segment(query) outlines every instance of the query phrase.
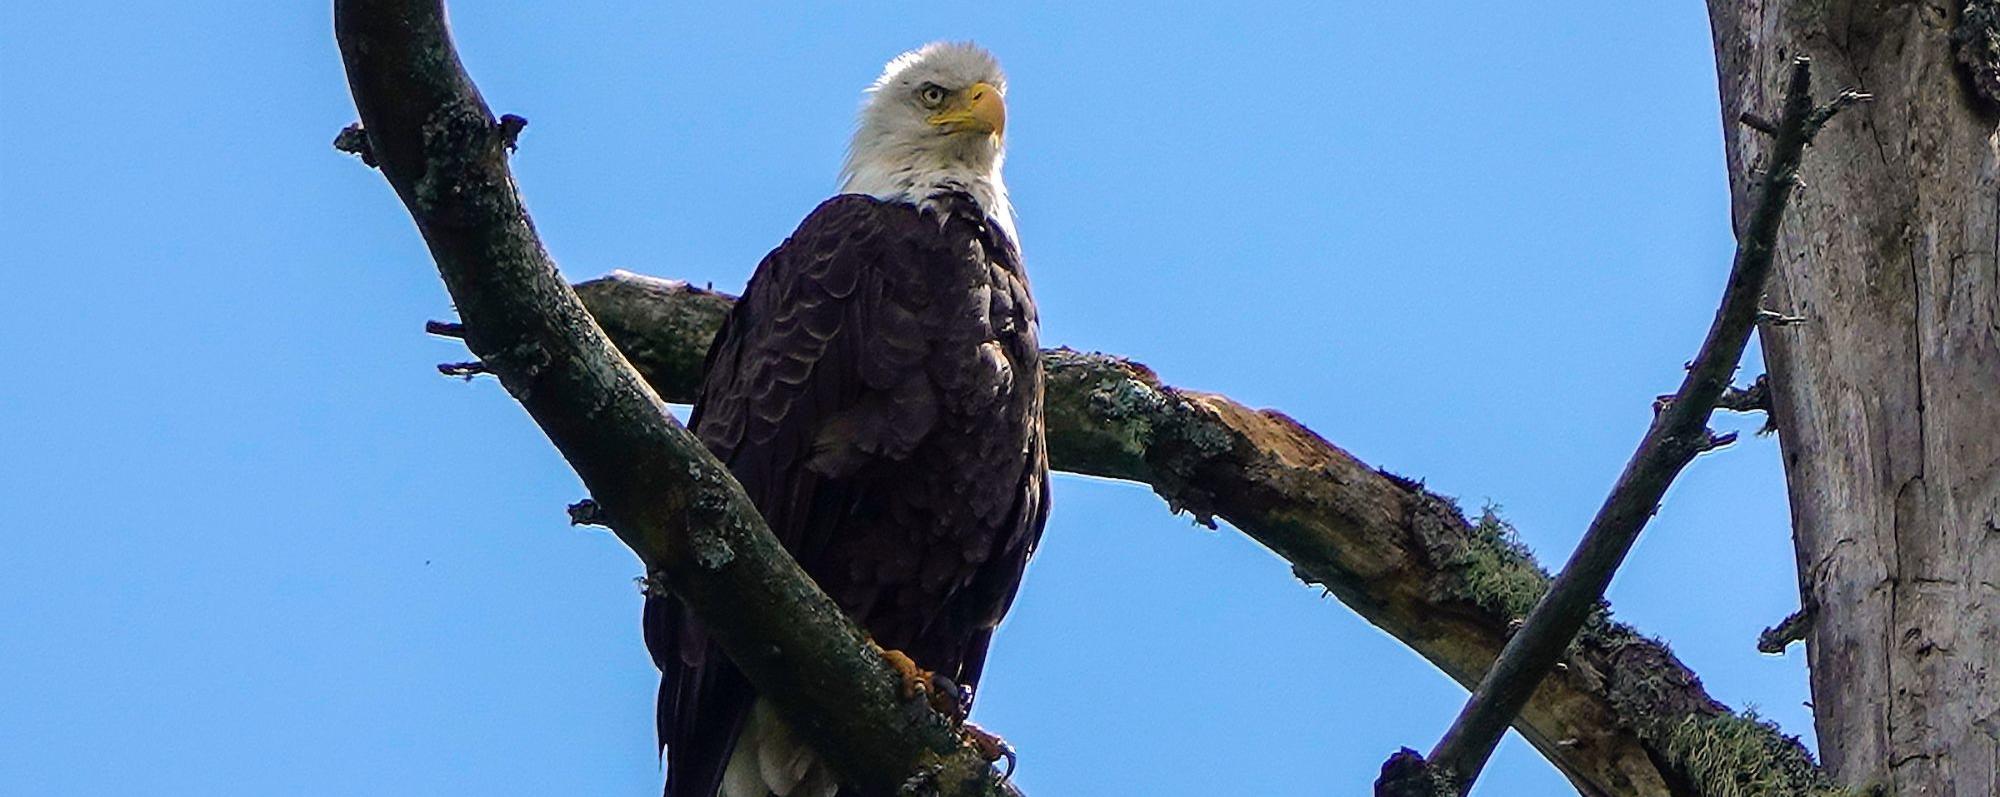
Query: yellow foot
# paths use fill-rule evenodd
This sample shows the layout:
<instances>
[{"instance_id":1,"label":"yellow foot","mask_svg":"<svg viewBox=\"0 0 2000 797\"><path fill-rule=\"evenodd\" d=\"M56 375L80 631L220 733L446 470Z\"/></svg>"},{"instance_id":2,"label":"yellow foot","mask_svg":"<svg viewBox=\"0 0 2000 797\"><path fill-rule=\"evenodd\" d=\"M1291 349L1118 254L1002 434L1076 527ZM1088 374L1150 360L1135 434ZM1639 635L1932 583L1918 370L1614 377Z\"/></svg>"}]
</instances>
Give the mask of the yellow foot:
<instances>
[{"instance_id":1,"label":"yellow foot","mask_svg":"<svg viewBox=\"0 0 2000 797\"><path fill-rule=\"evenodd\" d=\"M988 732L969 722L964 722L960 729L966 744L972 747L985 761L992 762L1005 759L1006 765L1002 775L1003 781L1011 777L1018 762L1018 757L1014 748L997 735Z\"/></svg>"},{"instance_id":2,"label":"yellow foot","mask_svg":"<svg viewBox=\"0 0 2000 797\"><path fill-rule=\"evenodd\" d=\"M884 650L882 655L885 660L898 674L900 681L899 693L902 699L909 700L930 693L933 674L917 666L915 662L900 650Z\"/></svg>"}]
</instances>

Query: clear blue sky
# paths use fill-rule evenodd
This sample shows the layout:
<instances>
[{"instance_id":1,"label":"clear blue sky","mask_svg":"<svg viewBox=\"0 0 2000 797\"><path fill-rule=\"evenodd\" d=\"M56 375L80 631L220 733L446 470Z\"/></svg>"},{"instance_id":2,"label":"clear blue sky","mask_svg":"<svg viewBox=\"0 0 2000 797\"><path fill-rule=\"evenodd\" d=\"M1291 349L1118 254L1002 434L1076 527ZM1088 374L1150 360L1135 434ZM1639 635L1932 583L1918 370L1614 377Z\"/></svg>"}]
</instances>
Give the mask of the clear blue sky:
<instances>
[{"instance_id":1,"label":"clear blue sky","mask_svg":"<svg viewBox=\"0 0 2000 797\"><path fill-rule=\"evenodd\" d=\"M0 452L0 794L648 794L659 777L650 737L654 675L639 639L635 560L609 535L567 528L562 507L584 491L539 432L493 382L440 379L431 368L464 352L420 331L451 308L409 219L380 176L328 146L354 115L331 35L327 2L9 3L0 12ZM996 50L1011 75L1009 179L1049 341L1148 361L1169 381L1285 410L1372 464L1424 479L1471 509L1497 502L1546 562L1564 558L1707 325L1732 250L1708 29L1700 3L1337 3L1112 11L1073 4L903 4L860 9L512 1L457 4L455 25L467 62L494 108L531 119L515 168L545 240L572 278L623 268L738 288L755 262L829 192L861 88L899 51L936 38L975 38ZM998 646L977 717L1021 747L1027 791L1048 795L1361 794L1389 751L1432 744L1465 692L1235 532L1199 530L1141 487L1062 477L1044 546ZM1719 697L1809 734L1802 656L1760 657L1754 635L1797 606L1776 441L1748 438L1690 468L1611 591L1619 616L1669 641ZM1480 794L1562 794L1567 785L1523 743L1508 741Z\"/></svg>"}]
</instances>

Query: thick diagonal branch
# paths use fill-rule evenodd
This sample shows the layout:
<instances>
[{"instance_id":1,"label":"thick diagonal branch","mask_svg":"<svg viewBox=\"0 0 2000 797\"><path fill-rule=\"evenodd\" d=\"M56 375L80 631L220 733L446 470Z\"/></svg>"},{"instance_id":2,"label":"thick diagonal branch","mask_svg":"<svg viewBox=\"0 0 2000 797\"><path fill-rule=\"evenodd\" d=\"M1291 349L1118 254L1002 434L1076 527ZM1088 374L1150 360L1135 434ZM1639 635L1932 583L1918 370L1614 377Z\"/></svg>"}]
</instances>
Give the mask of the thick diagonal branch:
<instances>
[{"instance_id":1,"label":"thick diagonal branch","mask_svg":"<svg viewBox=\"0 0 2000 797\"><path fill-rule=\"evenodd\" d=\"M849 781L871 795L891 795L916 782L940 794L1012 794L939 716L896 697L892 673L863 635L782 549L731 475L667 414L661 400L613 347L545 253L512 182L506 154L520 125L496 121L464 71L446 32L442 4L433 0L339 0L335 5L336 33L371 156L408 207L462 316L465 342L549 436L586 484L615 532L694 611L748 677Z\"/></svg>"},{"instance_id":2,"label":"thick diagonal branch","mask_svg":"<svg viewBox=\"0 0 2000 797\"><path fill-rule=\"evenodd\" d=\"M1222 518L1294 564L1299 577L1328 591L1465 685L1475 684L1550 581L1495 517L1469 523L1451 503L1413 482L1373 469L1279 412L1250 409L1223 396L1181 390L1164 384L1145 366L1115 357L1058 349L1044 352L1048 370L1047 408L1052 466L1063 471L1146 483L1171 505L1207 519ZM1814 794L1823 785L1806 750L1765 723L1727 711L1665 647L1598 613L1521 713L1517 727L1588 796L1651 797L1721 794L1745 776L1792 794ZM619 273L577 286L586 306L641 373L670 401L691 402L708 343L733 303L732 297L679 282Z\"/></svg>"}]
</instances>

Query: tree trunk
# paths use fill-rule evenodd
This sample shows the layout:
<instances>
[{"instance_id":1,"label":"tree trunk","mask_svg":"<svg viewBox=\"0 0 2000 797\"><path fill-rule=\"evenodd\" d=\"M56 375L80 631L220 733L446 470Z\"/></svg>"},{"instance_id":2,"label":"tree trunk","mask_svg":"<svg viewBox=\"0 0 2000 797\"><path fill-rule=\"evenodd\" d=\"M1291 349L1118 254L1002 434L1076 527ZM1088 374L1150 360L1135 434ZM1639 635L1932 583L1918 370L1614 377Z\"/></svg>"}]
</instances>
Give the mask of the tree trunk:
<instances>
[{"instance_id":1,"label":"tree trunk","mask_svg":"<svg viewBox=\"0 0 2000 797\"><path fill-rule=\"evenodd\" d=\"M1987 679L2000 665L2000 337L2000 149L1988 67L1962 66L1953 37L1963 18L1984 24L1986 2L1863 2L1848 0L1710 0L1732 186L1740 231L1752 174L1770 141L1737 119L1742 112L1772 113L1792 54L1810 55L1822 90L1850 87L1875 94L1876 102L1841 115L1819 136L1803 171L1803 186L1782 235L1767 307L1806 322L1762 329L1790 494L1802 598L1815 610L1807 645L1822 758L1838 779L1856 787L1884 785L1897 795L2000 795L2000 685ZM1984 32L1967 39L1969 61L1993 49Z\"/></svg>"}]
</instances>

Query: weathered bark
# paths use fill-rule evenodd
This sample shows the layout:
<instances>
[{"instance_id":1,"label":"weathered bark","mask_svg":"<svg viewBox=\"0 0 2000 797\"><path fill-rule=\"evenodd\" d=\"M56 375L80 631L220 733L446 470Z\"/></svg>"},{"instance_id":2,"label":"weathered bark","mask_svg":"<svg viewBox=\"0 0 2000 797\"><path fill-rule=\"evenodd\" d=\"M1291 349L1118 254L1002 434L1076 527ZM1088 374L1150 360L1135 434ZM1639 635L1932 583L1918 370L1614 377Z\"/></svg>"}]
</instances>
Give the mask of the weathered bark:
<instances>
[{"instance_id":1,"label":"weathered bark","mask_svg":"<svg viewBox=\"0 0 2000 797\"><path fill-rule=\"evenodd\" d=\"M1813 609L1807 643L1821 753L1831 771L1847 785L1888 787L1895 795L2000 795L2000 649L2000 147L1993 98L1982 94L1994 81L1991 2L1857 2L1853 0L1710 0L1724 120L1774 102L1790 54L1811 55L1823 80L1873 93L1877 102L1837 118L1817 139L1794 215L1782 234L1770 306L1807 322L1762 331L1791 500L1802 597ZM1740 229L1754 169L1767 150L1763 137L1729 122L1724 128ZM1952 35L1962 20L1969 23L1958 48Z\"/></svg>"},{"instance_id":2,"label":"weathered bark","mask_svg":"<svg viewBox=\"0 0 2000 797\"><path fill-rule=\"evenodd\" d=\"M1176 509L1210 522L1221 517L1295 565L1299 578L1324 588L1468 687L1478 682L1512 631L1549 586L1547 577L1495 517L1469 524L1454 505L1416 483L1372 469L1279 412L1253 410L1221 396L1164 386L1146 367L1119 358L1060 349L1045 352L1051 461L1058 470L1147 483ZM1698 679L1663 646L1610 619L1598 611L1522 712L1515 726L1588 796L1632 795L1821 794L1827 789L1804 749L1769 726L1729 711L1705 692ZM707 344L731 302L728 297L677 282L620 274L577 286L586 305L635 366L668 400L689 401Z\"/></svg>"}]
</instances>

